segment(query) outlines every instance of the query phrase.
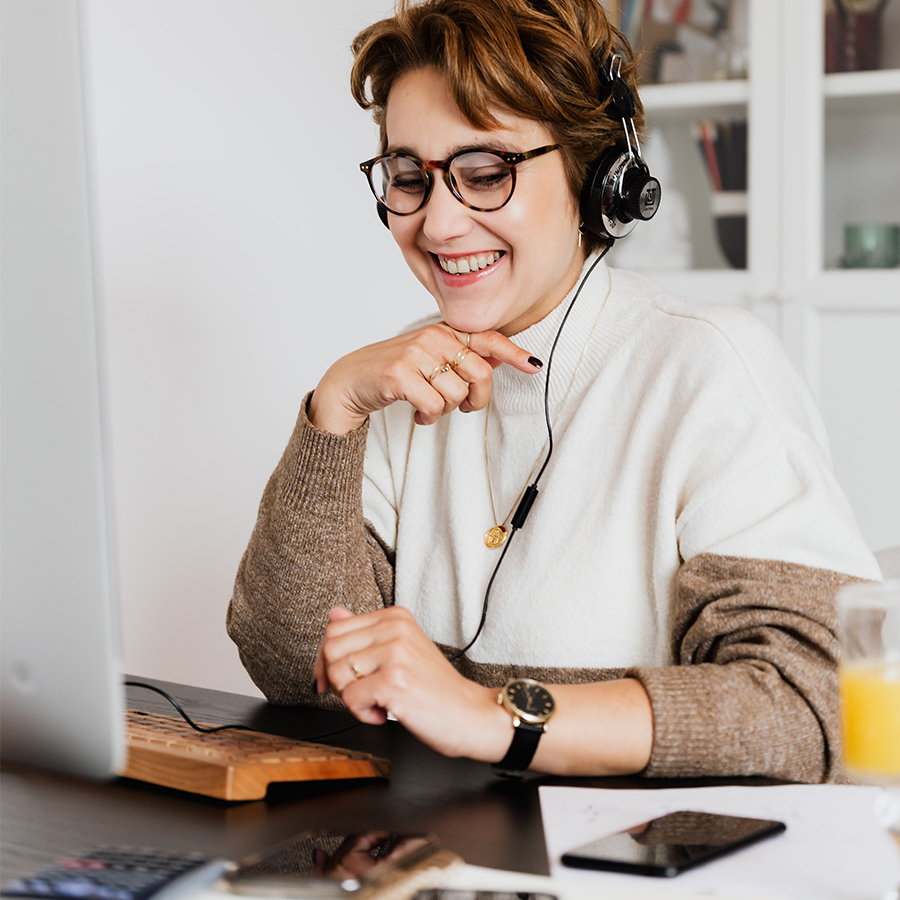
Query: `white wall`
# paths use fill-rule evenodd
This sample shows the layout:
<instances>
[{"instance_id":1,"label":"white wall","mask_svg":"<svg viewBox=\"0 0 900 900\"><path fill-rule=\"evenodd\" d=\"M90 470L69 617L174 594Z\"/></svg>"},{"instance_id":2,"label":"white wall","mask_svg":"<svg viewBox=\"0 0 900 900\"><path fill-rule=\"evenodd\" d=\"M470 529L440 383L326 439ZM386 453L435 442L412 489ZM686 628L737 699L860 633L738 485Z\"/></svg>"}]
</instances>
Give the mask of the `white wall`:
<instances>
[{"instance_id":1,"label":"white wall","mask_svg":"<svg viewBox=\"0 0 900 900\"><path fill-rule=\"evenodd\" d=\"M290 434L302 396L336 357L431 311L431 301L408 274L387 232L376 219L375 203L356 164L377 152L375 127L349 96L350 41L360 28L390 11L390 0L130 0L86 0L84 13L89 121L101 292L105 304L125 661L128 672L237 691L254 691L224 630L224 616L237 566L253 525L262 489Z\"/></svg>"},{"instance_id":2,"label":"white wall","mask_svg":"<svg viewBox=\"0 0 900 900\"><path fill-rule=\"evenodd\" d=\"M849 309L819 313L816 326L817 352L819 356L818 400L829 436L835 473L856 514L863 537L874 550L900 545L900 298L894 309L855 311Z\"/></svg>"}]
</instances>

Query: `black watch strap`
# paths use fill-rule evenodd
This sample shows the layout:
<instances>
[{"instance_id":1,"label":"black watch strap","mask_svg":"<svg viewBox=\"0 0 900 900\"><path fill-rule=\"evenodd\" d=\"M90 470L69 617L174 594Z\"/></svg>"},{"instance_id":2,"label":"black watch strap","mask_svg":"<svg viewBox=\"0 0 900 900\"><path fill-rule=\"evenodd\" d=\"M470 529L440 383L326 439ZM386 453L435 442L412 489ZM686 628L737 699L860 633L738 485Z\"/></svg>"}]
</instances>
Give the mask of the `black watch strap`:
<instances>
[{"instance_id":1,"label":"black watch strap","mask_svg":"<svg viewBox=\"0 0 900 900\"><path fill-rule=\"evenodd\" d=\"M512 778L522 778L533 758L537 749L539 741L545 730L545 725L533 725L520 720L518 725L514 729L514 735L507 754L500 762L492 764L492 769L495 774Z\"/></svg>"}]
</instances>

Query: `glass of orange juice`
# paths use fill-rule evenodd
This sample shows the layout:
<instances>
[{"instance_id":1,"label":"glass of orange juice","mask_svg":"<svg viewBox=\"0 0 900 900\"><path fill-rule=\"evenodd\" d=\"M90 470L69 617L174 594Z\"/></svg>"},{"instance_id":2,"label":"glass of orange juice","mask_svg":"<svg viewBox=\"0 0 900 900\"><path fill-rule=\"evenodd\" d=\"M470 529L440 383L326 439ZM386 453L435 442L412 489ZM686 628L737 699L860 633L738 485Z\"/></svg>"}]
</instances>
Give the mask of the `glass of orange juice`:
<instances>
[{"instance_id":1,"label":"glass of orange juice","mask_svg":"<svg viewBox=\"0 0 900 900\"><path fill-rule=\"evenodd\" d=\"M900 786L900 579L881 583L853 584L841 590L838 601L841 630L842 657L840 678L845 768L850 777L861 783Z\"/></svg>"}]
</instances>

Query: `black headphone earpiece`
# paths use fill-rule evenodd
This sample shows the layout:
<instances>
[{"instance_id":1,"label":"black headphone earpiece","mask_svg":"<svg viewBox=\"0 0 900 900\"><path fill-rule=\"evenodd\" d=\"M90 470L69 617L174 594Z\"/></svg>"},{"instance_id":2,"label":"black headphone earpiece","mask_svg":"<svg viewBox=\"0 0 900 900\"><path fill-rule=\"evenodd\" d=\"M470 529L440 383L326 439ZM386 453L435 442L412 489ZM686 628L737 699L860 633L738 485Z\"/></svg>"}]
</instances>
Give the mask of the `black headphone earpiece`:
<instances>
[{"instance_id":1,"label":"black headphone earpiece","mask_svg":"<svg viewBox=\"0 0 900 900\"><path fill-rule=\"evenodd\" d=\"M379 218L384 226L390 230L387 208L381 203L376 201L376 206Z\"/></svg>"},{"instance_id":2,"label":"black headphone earpiece","mask_svg":"<svg viewBox=\"0 0 900 900\"><path fill-rule=\"evenodd\" d=\"M649 220L657 211L661 195L661 186L641 157L634 155L629 147L618 145L607 151L589 168L580 200L580 209L584 230L604 239L616 239L627 235L639 221Z\"/></svg>"},{"instance_id":3,"label":"black headphone earpiece","mask_svg":"<svg viewBox=\"0 0 900 900\"><path fill-rule=\"evenodd\" d=\"M623 123L625 142L608 149L589 167L580 198L580 209L584 230L605 240L620 238L628 234L639 221L649 220L657 211L661 196L661 184L651 173L642 156L633 117L636 111L636 102L632 90L620 75L621 57L614 55L599 67L600 78L610 96L610 107Z\"/></svg>"}]
</instances>

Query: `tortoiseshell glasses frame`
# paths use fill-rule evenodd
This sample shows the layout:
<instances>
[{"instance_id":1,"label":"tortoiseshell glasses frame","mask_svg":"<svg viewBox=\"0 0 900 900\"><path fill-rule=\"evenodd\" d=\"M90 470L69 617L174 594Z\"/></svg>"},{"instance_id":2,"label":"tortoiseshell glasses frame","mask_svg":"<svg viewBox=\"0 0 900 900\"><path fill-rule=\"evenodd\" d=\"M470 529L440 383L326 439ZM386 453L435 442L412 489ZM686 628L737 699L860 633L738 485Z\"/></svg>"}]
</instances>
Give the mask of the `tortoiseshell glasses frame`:
<instances>
[{"instance_id":1,"label":"tortoiseshell glasses frame","mask_svg":"<svg viewBox=\"0 0 900 900\"><path fill-rule=\"evenodd\" d=\"M410 154L399 152L387 153L361 163L359 168L366 176L371 190L377 201L392 214L402 216L410 215L421 209L429 199L435 182L432 170L441 170L444 181L455 198L466 207L481 212L495 211L506 205L513 195L516 183L516 168L520 163L558 149L560 145L553 144L522 152L511 152L488 149L464 149L443 160L422 160Z\"/></svg>"}]
</instances>

